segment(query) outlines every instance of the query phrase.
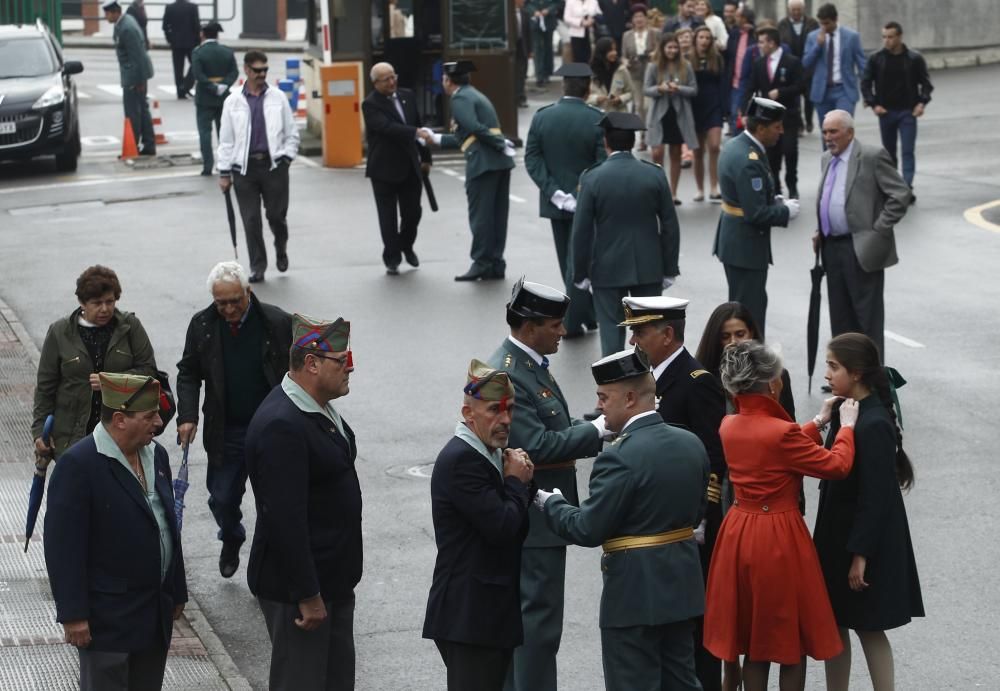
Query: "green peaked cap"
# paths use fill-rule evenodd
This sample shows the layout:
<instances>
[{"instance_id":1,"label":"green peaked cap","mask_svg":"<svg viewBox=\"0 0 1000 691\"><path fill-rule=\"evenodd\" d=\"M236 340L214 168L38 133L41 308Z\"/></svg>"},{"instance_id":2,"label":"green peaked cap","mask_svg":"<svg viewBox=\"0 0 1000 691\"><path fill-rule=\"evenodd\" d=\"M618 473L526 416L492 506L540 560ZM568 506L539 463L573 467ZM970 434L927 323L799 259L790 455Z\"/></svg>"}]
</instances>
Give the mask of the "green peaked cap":
<instances>
[{"instance_id":1,"label":"green peaked cap","mask_svg":"<svg viewBox=\"0 0 1000 691\"><path fill-rule=\"evenodd\" d=\"M294 346L298 348L318 350L328 352L342 352L349 350L350 330L350 322L340 318L333 322L319 321L296 312L293 316L292 327L292 341Z\"/></svg>"},{"instance_id":2,"label":"green peaked cap","mask_svg":"<svg viewBox=\"0 0 1000 691\"><path fill-rule=\"evenodd\" d=\"M99 376L103 406L115 410L134 412L146 412L159 409L160 397L160 384L154 377L137 375L100 372Z\"/></svg>"}]
</instances>

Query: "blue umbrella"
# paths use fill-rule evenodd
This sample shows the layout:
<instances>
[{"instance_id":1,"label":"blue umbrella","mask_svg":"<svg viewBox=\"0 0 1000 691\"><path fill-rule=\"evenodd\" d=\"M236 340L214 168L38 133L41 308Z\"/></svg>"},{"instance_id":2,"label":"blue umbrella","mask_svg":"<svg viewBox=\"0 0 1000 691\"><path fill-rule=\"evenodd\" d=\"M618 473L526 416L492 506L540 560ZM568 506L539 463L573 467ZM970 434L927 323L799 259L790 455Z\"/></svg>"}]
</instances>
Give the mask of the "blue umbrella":
<instances>
[{"instance_id":1,"label":"blue umbrella","mask_svg":"<svg viewBox=\"0 0 1000 691\"><path fill-rule=\"evenodd\" d=\"M24 552L27 552L36 522L44 492L47 468L53 457L51 450L43 453L36 449L35 456L36 456L34 476L30 490L25 532L26 538ZM41 437L44 444L48 446L54 422L54 417L51 413L45 420Z\"/></svg>"},{"instance_id":2,"label":"blue umbrella","mask_svg":"<svg viewBox=\"0 0 1000 691\"><path fill-rule=\"evenodd\" d=\"M175 511L177 522L177 528L179 534L182 528L184 503L184 496L189 486L188 477L188 458L189 444L183 445L183 454L182 463L173 482L175 505Z\"/></svg>"}]
</instances>

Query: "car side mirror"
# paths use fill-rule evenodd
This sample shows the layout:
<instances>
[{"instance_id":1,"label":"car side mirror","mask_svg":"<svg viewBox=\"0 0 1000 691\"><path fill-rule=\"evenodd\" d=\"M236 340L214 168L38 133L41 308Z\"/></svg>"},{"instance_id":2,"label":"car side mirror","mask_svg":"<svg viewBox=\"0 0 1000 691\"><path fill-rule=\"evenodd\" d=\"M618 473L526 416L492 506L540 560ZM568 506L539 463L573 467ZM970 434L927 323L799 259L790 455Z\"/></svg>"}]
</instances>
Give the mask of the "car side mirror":
<instances>
[{"instance_id":1,"label":"car side mirror","mask_svg":"<svg viewBox=\"0 0 1000 691\"><path fill-rule=\"evenodd\" d=\"M83 64L79 61L68 61L64 63L63 70L64 75L72 75L81 73L85 70Z\"/></svg>"}]
</instances>

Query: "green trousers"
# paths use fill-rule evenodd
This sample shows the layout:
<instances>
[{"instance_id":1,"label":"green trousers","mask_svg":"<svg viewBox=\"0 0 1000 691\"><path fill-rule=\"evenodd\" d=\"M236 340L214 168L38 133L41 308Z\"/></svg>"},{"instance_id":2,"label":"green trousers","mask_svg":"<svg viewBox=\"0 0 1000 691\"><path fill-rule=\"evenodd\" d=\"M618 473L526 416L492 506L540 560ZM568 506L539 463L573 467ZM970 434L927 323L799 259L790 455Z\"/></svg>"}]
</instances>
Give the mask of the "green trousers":
<instances>
[{"instance_id":1,"label":"green trousers","mask_svg":"<svg viewBox=\"0 0 1000 691\"><path fill-rule=\"evenodd\" d=\"M508 670L504 691L557 691L557 669L556 660L563 626L566 547L554 547L526 548L522 550L520 581L522 618L524 633L524 643L514 650L513 660Z\"/></svg>"},{"instance_id":2,"label":"green trousers","mask_svg":"<svg viewBox=\"0 0 1000 691\"><path fill-rule=\"evenodd\" d=\"M489 171L466 181L469 223L472 234L471 258L475 267L484 271L492 271L498 275L503 275L506 265L503 256L506 243L509 203L510 169L498 171Z\"/></svg>"},{"instance_id":3,"label":"green trousers","mask_svg":"<svg viewBox=\"0 0 1000 691\"><path fill-rule=\"evenodd\" d=\"M765 322L767 303L766 285L768 270L748 269L724 264L729 291L729 300L741 303L748 309L756 322L757 330L755 337L759 340L763 341L765 333Z\"/></svg>"},{"instance_id":4,"label":"green trousers","mask_svg":"<svg viewBox=\"0 0 1000 691\"><path fill-rule=\"evenodd\" d=\"M196 105L196 120L203 163L202 171L211 174L214 163L214 153L212 132L213 124L217 137L221 126L222 105L214 106Z\"/></svg>"},{"instance_id":5,"label":"green trousers","mask_svg":"<svg viewBox=\"0 0 1000 691\"><path fill-rule=\"evenodd\" d=\"M662 294L662 283L657 283L627 287L593 288L593 298L599 329L602 357L621 351L625 346L626 328L618 326L625 319L624 310L621 300L627 296L639 297L658 296Z\"/></svg>"},{"instance_id":6,"label":"green trousers","mask_svg":"<svg viewBox=\"0 0 1000 691\"><path fill-rule=\"evenodd\" d=\"M702 688L695 674L694 651L691 620L655 626L642 626L622 628L601 628L603 666L606 691L698 691Z\"/></svg>"},{"instance_id":7,"label":"green trousers","mask_svg":"<svg viewBox=\"0 0 1000 691\"><path fill-rule=\"evenodd\" d=\"M571 249L572 219L550 219L560 272L563 278L566 292L571 301L564 319L564 325L568 334L577 334L585 324L591 326L596 325L596 318L592 296L589 291L581 290L573 286L572 273Z\"/></svg>"}]
</instances>

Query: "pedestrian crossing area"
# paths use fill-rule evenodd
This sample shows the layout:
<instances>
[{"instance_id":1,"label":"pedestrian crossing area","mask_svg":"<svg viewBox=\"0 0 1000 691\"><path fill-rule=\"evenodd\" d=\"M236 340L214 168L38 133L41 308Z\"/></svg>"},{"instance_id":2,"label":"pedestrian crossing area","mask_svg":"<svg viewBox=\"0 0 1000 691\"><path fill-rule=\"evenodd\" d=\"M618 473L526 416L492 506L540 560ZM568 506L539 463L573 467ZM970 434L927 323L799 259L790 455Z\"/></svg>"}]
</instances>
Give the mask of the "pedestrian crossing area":
<instances>
[{"instance_id":1,"label":"pedestrian crossing area","mask_svg":"<svg viewBox=\"0 0 1000 691\"><path fill-rule=\"evenodd\" d=\"M78 85L77 90L77 96L81 99L91 99L97 96L102 96L107 95L120 98L122 94L122 88L119 84L103 84L89 85L82 87ZM176 97L176 87L171 84L159 84L155 86L155 92L165 94Z\"/></svg>"}]
</instances>

